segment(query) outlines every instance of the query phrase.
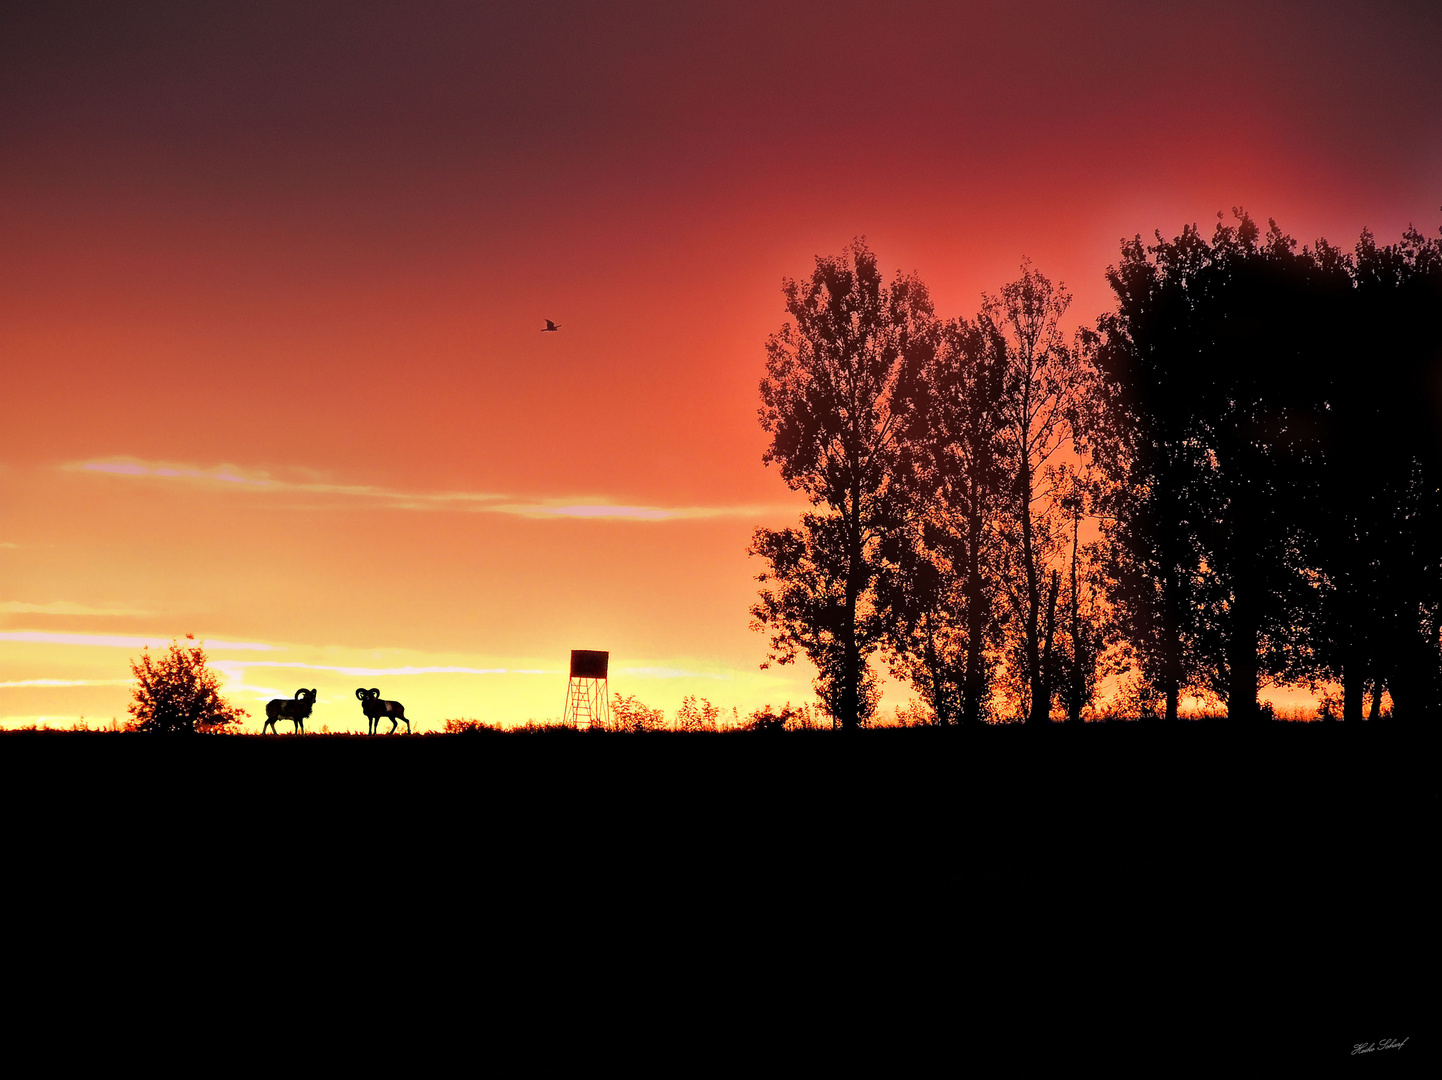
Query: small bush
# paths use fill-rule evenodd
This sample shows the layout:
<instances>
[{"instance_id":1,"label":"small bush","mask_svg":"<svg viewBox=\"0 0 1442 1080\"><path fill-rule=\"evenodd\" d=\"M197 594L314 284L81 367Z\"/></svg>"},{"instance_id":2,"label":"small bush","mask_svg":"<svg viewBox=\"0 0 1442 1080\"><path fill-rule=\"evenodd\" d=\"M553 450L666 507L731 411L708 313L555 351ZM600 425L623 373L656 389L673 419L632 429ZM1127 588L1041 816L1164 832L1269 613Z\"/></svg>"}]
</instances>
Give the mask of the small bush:
<instances>
[{"instance_id":1,"label":"small bush","mask_svg":"<svg viewBox=\"0 0 1442 1080\"><path fill-rule=\"evenodd\" d=\"M813 705L791 706L789 700L779 712L773 710L772 706L768 704L754 711L742 726L743 730L761 732L816 730L835 726L822 720L819 708Z\"/></svg>"},{"instance_id":2,"label":"small bush","mask_svg":"<svg viewBox=\"0 0 1442 1080\"><path fill-rule=\"evenodd\" d=\"M688 696L683 699L682 705L676 716L676 729L682 731L708 731L713 732L719 730L720 709L704 698L698 699L694 696Z\"/></svg>"},{"instance_id":3,"label":"small bush","mask_svg":"<svg viewBox=\"0 0 1442 1080\"><path fill-rule=\"evenodd\" d=\"M456 735L460 734L469 735L491 732L499 732L506 730L499 725L491 724L469 718L462 719L446 719L443 724L443 734Z\"/></svg>"},{"instance_id":4,"label":"small bush","mask_svg":"<svg viewBox=\"0 0 1442 1080\"><path fill-rule=\"evenodd\" d=\"M893 722L884 726L891 726L903 728L935 726L937 721L934 712L924 703L918 700L914 700L906 705L896 707Z\"/></svg>"},{"instance_id":5,"label":"small bush","mask_svg":"<svg viewBox=\"0 0 1442 1080\"><path fill-rule=\"evenodd\" d=\"M611 705L612 721L610 730L620 732L635 733L662 730L665 724L664 710L649 708L632 696L625 696L615 694Z\"/></svg>"}]
</instances>

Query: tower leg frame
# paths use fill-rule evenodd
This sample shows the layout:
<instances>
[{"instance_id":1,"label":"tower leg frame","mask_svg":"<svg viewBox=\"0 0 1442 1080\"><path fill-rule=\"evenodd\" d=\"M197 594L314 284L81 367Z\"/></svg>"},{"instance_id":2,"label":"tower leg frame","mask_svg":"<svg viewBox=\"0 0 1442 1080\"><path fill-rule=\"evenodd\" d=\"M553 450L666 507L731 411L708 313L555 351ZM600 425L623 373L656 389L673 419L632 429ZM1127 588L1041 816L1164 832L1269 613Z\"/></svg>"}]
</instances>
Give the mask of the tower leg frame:
<instances>
[{"instance_id":1,"label":"tower leg frame","mask_svg":"<svg viewBox=\"0 0 1442 1080\"><path fill-rule=\"evenodd\" d=\"M608 679L570 677L563 716L563 724L581 729L597 728L603 731L611 726Z\"/></svg>"}]
</instances>

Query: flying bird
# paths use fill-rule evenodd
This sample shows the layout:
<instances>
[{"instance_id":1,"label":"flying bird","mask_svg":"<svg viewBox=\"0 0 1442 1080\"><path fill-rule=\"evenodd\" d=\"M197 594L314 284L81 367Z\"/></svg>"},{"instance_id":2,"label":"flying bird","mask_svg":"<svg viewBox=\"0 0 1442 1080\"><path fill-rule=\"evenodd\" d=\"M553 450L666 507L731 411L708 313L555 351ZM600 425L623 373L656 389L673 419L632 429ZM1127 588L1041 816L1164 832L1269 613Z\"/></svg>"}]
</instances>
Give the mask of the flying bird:
<instances>
[{"instance_id":1,"label":"flying bird","mask_svg":"<svg viewBox=\"0 0 1442 1080\"><path fill-rule=\"evenodd\" d=\"M540 332L557 331L561 328L560 327L547 318L546 321L546 327Z\"/></svg>"}]
</instances>

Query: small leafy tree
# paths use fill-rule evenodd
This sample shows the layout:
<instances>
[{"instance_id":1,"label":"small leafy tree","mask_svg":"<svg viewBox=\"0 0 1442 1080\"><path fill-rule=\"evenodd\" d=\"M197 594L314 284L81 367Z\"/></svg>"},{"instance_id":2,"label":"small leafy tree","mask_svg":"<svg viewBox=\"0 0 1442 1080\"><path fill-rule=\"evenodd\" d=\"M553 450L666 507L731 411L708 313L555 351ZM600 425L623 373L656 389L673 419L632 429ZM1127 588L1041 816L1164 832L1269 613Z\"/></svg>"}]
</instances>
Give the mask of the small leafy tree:
<instances>
[{"instance_id":1,"label":"small leafy tree","mask_svg":"<svg viewBox=\"0 0 1442 1080\"><path fill-rule=\"evenodd\" d=\"M136 680L129 708L136 730L151 732L219 732L238 722L249 714L219 697L219 676L207 666L203 645L187 633L188 646L173 639L164 654L152 656L147 645L141 657L130 665Z\"/></svg>"}]
</instances>

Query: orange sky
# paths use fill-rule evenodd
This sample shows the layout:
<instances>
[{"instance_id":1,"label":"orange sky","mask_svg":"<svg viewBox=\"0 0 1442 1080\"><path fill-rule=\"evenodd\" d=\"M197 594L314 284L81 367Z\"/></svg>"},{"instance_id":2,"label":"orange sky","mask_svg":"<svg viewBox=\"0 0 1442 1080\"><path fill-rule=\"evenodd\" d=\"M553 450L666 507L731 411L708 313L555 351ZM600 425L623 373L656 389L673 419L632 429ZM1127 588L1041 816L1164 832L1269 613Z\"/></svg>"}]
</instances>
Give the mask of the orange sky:
<instances>
[{"instance_id":1,"label":"orange sky","mask_svg":"<svg viewBox=\"0 0 1442 1080\"><path fill-rule=\"evenodd\" d=\"M1124 235L1176 230L1241 204L1305 241L1437 227L1442 191L1442 21L1433 4L1197 4L1180 13L1152 4L438 4L372 14L348 5L6 5L0 39L0 724L124 717L133 643L191 633L212 640L234 697L255 716L271 694L319 687L315 726L360 727L354 687L376 685L431 727L454 715L506 722L560 715L568 649L610 649L613 688L673 712L684 693L742 709L812 697L806 669L758 670L765 642L746 628L756 571L743 553L752 527L791 521L798 502L759 460L765 442L755 416L765 337L782 323L781 281L864 234L886 270L918 271L943 315L970 314L1028 258L1075 293L1073 316L1090 322L1108 302L1102 274Z\"/></svg>"}]
</instances>

